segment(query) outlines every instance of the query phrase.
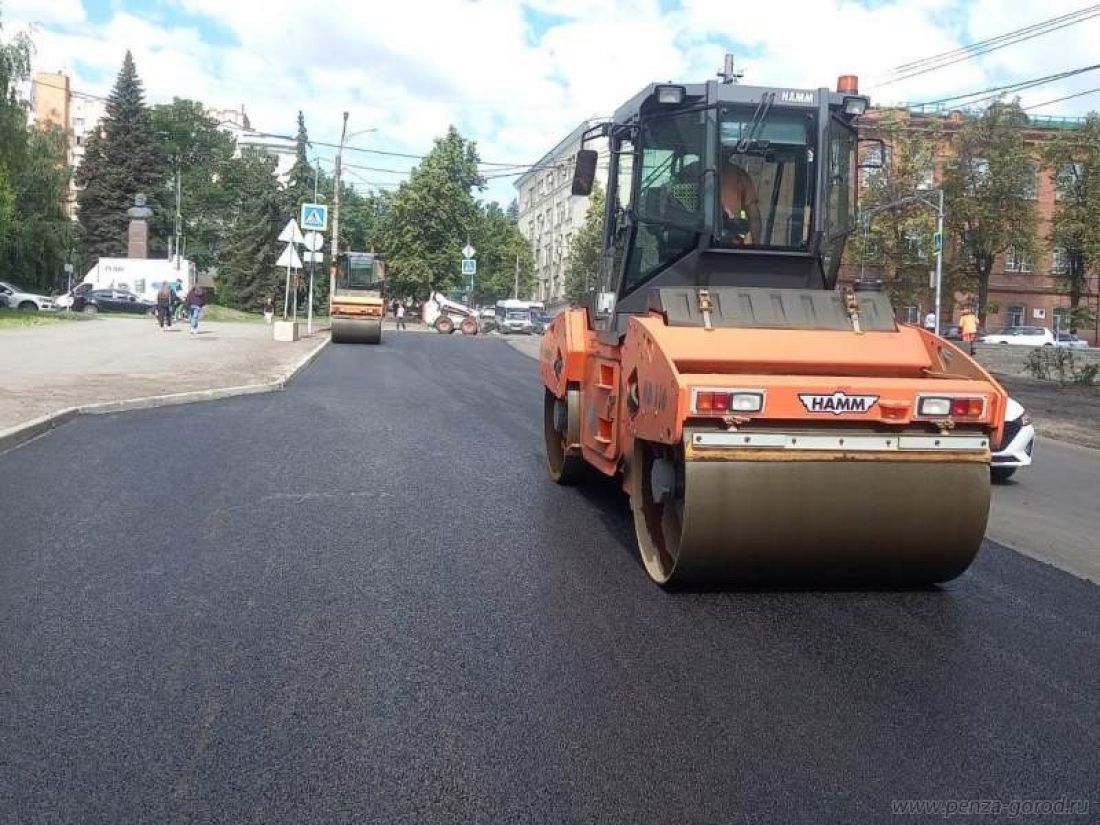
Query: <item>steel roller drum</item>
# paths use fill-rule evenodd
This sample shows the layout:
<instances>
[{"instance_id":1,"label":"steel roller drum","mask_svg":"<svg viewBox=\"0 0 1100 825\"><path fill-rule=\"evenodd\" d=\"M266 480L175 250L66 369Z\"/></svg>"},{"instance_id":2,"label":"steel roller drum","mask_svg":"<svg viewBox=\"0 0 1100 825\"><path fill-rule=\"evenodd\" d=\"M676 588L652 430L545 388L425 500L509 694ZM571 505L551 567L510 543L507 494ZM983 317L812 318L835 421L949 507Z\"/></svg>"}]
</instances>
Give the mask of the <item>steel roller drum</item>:
<instances>
[{"instance_id":1,"label":"steel roller drum","mask_svg":"<svg viewBox=\"0 0 1100 825\"><path fill-rule=\"evenodd\" d=\"M930 460L866 460L679 460L674 493L655 503L651 479L652 455L641 455L641 492L631 496L640 551L649 576L664 585L763 584L917 586L947 581L960 575L974 559L984 537L990 501L989 464L971 457L956 461L940 455Z\"/></svg>"},{"instance_id":2,"label":"steel roller drum","mask_svg":"<svg viewBox=\"0 0 1100 825\"><path fill-rule=\"evenodd\" d=\"M344 318L332 318L331 337L333 343L352 343L375 344L380 343L382 334L382 320L363 320Z\"/></svg>"}]
</instances>

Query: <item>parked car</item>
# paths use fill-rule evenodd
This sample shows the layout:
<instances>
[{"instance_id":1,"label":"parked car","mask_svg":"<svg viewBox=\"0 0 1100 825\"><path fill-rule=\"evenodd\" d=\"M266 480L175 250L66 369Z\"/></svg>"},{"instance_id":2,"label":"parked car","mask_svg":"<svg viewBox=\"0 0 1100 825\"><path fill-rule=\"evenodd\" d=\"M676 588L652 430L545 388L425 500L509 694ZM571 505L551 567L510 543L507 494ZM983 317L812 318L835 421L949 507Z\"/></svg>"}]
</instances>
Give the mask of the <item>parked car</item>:
<instances>
[{"instance_id":1,"label":"parked car","mask_svg":"<svg viewBox=\"0 0 1100 825\"><path fill-rule=\"evenodd\" d=\"M980 339L983 343L996 344L1005 344L1027 346L1053 346L1055 342L1054 334L1049 328L1033 326L1009 326L996 333L987 335Z\"/></svg>"},{"instance_id":2,"label":"parked car","mask_svg":"<svg viewBox=\"0 0 1100 825\"><path fill-rule=\"evenodd\" d=\"M1010 397L1006 407L1004 434L1001 441L992 454L990 467L991 479L995 482L1006 482L1019 468L1031 465L1035 438L1035 431L1030 417L1021 405Z\"/></svg>"},{"instance_id":3,"label":"parked car","mask_svg":"<svg viewBox=\"0 0 1100 825\"><path fill-rule=\"evenodd\" d=\"M1080 339L1075 333L1060 331L1056 333L1057 338L1056 342L1056 346L1064 348L1083 349L1088 349L1089 345L1087 341Z\"/></svg>"},{"instance_id":4,"label":"parked car","mask_svg":"<svg viewBox=\"0 0 1100 825\"><path fill-rule=\"evenodd\" d=\"M37 294L28 292L19 287L8 282L0 282L0 306L26 311L53 310L55 307L53 299Z\"/></svg>"},{"instance_id":5,"label":"parked car","mask_svg":"<svg viewBox=\"0 0 1100 825\"><path fill-rule=\"evenodd\" d=\"M540 335L544 333L546 329L552 321L552 316L545 313L533 313L533 324L535 333Z\"/></svg>"},{"instance_id":6,"label":"parked car","mask_svg":"<svg viewBox=\"0 0 1100 825\"><path fill-rule=\"evenodd\" d=\"M128 291L115 289L105 289L101 290L93 290L74 296L72 304L73 311L93 314L101 311L110 312L121 312L139 314L151 313L156 304Z\"/></svg>"},{"instance_id":7,"label":"parked car","mask_svg":"<svg viewBox=\"0 0 1100 825\"><path fill-rule=\"evenodd\" d=\"M55 306L60 309L71 309L75 301L78 297L86 294L94 289L93 285L89 283L81 283L76 285L68 292L55 299Z\"/></svg>"}]
</instances>

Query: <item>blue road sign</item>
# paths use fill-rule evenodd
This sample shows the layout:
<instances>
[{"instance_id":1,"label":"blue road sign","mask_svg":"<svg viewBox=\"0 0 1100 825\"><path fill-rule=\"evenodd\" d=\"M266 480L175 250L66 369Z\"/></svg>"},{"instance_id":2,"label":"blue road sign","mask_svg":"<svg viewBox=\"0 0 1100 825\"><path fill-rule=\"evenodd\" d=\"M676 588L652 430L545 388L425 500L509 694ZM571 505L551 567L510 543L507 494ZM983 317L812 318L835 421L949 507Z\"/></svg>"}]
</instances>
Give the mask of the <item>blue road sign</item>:
<instances>
[{"instance_id":1,"label":"blue road sign","mask_svg":"<svg viewBox=\"0 0 1100 825\"><path fill-rule=\"evenodd\" d=\"M476 259L463 259L461 271L463 275L476 275Z\"/></svg>"},{"instance_id":2,"label":"blue road sign","mask_svg":"<svg viewBox=\"0 0 1100 825\"><path fill-rule=\"evenodd\" d=\"M327 230L328 217L328 206L324 204L304 203L301 208L300 225L303 232L313 231L324 232Z\"/></svg>"}]
</instances>

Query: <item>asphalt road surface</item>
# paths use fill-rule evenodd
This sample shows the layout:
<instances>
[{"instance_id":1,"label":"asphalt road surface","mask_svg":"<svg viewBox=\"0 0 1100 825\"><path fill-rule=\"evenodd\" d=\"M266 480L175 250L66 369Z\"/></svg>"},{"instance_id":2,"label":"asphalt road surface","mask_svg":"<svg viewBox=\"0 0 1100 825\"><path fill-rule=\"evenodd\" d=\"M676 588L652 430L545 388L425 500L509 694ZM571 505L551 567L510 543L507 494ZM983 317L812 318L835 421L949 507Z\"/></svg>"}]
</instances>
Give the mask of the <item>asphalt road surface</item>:
<instances>
[{"instance_id":1,"label":"asphalt road surface","mask_svg":"<svg viewBox=\"0 0 1100 825\"><path fill-rule=\"evenodd\" d=\"M612 484L580 490L557 488L545 476L541 444L541 394L532 362L500 341L389 334L381 347L331 347L285 393L81 419L0 459L0 822L886 822L900 800L1089 801L1088 814L1058 821L1090 821L1100 813L1100 590L1093 584L990 543L966 576L942 588L911 592L663 592L648 582L635 558L628 511Z\"/></svg>"}]
</instances>

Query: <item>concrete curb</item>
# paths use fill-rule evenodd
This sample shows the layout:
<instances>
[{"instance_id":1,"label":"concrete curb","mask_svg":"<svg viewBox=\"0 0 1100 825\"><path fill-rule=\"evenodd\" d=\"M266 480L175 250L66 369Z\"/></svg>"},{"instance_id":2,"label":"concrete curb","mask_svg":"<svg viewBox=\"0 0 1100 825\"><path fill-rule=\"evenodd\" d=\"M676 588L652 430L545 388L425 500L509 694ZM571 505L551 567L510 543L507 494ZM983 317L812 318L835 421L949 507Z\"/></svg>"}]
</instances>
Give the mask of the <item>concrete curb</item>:
<instances>
[{"instance_id":1,"label":"concrete curb","mask_svg":"<svg viewBox=\"0 0 1100 825\"><path fill-rule=\"evenodd\" d=\"M153 408L216 400L238 396L267 393L282 390L307 366L313 361L330 342L331 338L325 338L315 347L294 363L282 377L266 382L161 395L97 403L67 408L0 431L0 454L7 452L43 435L81 415L94 415Z\"/></svg>"}]
</instances>

